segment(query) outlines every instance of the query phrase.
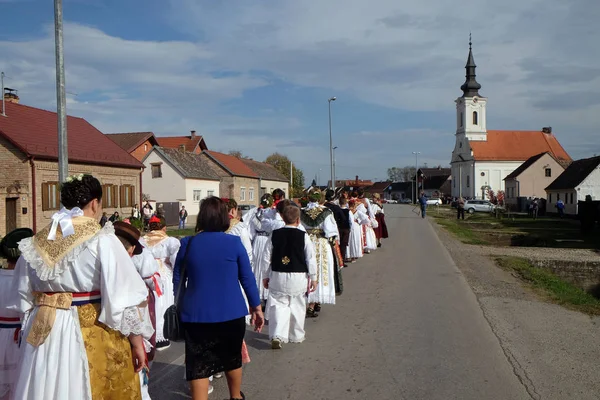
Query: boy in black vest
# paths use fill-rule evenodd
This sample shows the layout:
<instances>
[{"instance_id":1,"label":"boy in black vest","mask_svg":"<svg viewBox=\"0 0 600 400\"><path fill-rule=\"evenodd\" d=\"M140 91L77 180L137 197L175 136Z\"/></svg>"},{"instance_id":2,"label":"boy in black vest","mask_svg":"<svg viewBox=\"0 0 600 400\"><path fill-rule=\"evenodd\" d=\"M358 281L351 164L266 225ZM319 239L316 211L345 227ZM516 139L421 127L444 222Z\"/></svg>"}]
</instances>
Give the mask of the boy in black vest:
<instances>
[{"instance_id":1,"label":"boy in black vest","mask_svg":"<svg viewBox=\"0 0 600 400\"><path fill-rule=\"evenodd\" d=\"M307 286L311 292L317 289L317 266L314 246L307 233L299 229L300 221L300 209L292 204L283 208L282 217L287 226L273 231L270 245L265 249L263 262L267 269L263 275L269 277L263 280L264 287L269 289L269 295L267 303L267 313L269 321L269 335L273 349L281 349L283 342L301 343L305 338L304 324L305 322Z\"/></svg>"}]
</instances>

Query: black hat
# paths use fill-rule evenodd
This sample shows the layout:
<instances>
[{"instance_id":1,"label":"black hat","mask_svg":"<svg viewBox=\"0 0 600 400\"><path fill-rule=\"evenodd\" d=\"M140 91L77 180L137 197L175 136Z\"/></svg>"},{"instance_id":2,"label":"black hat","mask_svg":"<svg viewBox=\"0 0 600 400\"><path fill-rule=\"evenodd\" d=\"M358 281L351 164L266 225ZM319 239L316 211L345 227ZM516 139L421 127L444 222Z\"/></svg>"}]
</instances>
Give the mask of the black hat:
<instances>
[{"instance_id":1,"label":"black hat","mask_svg":"<svg viewBox=\"0 0 600 400\"><path fill-rule=\"evenodd\" d=\"M143 250L143 246L139 243L139 239L141 235L138 229L131 225L125 222L121 221L115 221L113 224L115 230L115 234L119 237L121 237L128 241L134 248L133 254L137 255L141 254Z\"/></svg>"},{"instance_id":2,"label":"black hat","mask_svg":"<svg viewBox=\"0 0 600 400\"><path fill-rule=\"evenodd\" d=\"M2 257L13 260L15 260L19 258L21 254L18 248L18 243L22 240L26 238L32 237L34 234L32 230L28 228L19 228L12 231L5 236L0 243L0 250Z\"/></svg>"}]
</instances>

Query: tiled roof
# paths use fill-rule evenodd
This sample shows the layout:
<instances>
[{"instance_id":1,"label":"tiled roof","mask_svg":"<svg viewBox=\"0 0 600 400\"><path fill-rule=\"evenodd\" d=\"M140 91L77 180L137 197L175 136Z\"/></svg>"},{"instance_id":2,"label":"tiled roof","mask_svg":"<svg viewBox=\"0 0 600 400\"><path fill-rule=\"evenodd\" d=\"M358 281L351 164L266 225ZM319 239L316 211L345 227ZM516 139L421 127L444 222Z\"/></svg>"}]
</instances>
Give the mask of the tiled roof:
<instances>
[{"instance_id":1,"label":"tiled roof","mask_svg":"<svg viewBox=\"0 0 600 400\"><path fill-rule=\"evenodd\" d=\"M206 150L202 153L207 155L233 176L240 176L245 177L258 178L259 176L249 167L240 159L234 156L226 154L213 151Z\"/></svg>"},{"instance_id":2,"label":"tiled roof","mask_svg":"<svg viewBox=\"0 0 600 400\"><path fill-rule=\"evenodd\" d=\"M513 179L517 177L526 170L537 161L546 154L552 156L549 152L545 152L531 157L522 164L505 178L505 180Z\"/></svg>"},{"instance_id":3,"label":"tiled roof","mask_svg":"<svg viewBox=\"0 0 600 400\"><path fill-rule=\"evenodd\" d=\"M177 149L163 148L157 146L153 148L185 178L194 179L220 180L219 176L213 172L209 165L203 159L200 155L190 152Z\"/></svg>"},{"instance_id":4,"label":"tiled roof","mask_svg":"<svg viewBox=\"0 0 600 400\"><path fill-rule=\"evenodd\" d=\"M186 151L190 152L194 152L199 145L201 150L206 150L206 146L202 136L195 135L193 136L183 136L161 137L156 138L158 142L159 146L166 148L174 148L179 149L184 144Z\"/></svg>"},{"instance_id":5,"label":"tiled roof","mask_svg":"<svg viewBox=\"0 0 600 400\"><path fill-rule=\"evenodd\" d=\"M289 180L286 176L281 173L273 166L267 163L257 161L249 159L239 159L252 170L262 179L268 180L285 182L289 182Z\"/></svg>"},{"instance_id":6,"label":"tiled roof","mask_svg":"<svg viewBox=\"0 0 600 400\"><path fill-rule=\"evenodd\" d=\"M0 116L0 134L12 143L27 155L48 160L58 160L58 138L57 113L21 104L6 102L6 117ZM142 168L144 165L84 119L76 117L67 116L67 125L68 157L70 162L134 168Z\"/></svg>"},{"instance_id":7,"label":"tiled roof","mask_svg":"<svg viewBox=\"0 0 600 400\"><path fill-rule=\"evenodd\" d=\"M424 174L426 178L436 176L443 176L447 175L447 176L451 175L451 169L449 168L444 168L438 167L440 168L419 168L422 174Z\"/></svg>"},{"instance_id":8,"label":"tiled roof","mask_svg":"<svg viewBox=\"0 0 600 400\"><path fill-rule=\"evenodd\" d=\"M573 161L545 190L553 190L574 189L590 175L594 169L600 165L600 156L590 158Z\"/></svg>"},{"instance_id":9,"label":"tiled roof","mask_svg":"<svg viewBox=\"0 0 600 400\"><path fill-rule=\"evenodd\" d=\"M524 161L535 155L545 152L549 152L559 161L571 161L570 157L560 144L553 134L540 131L507 131L491 130L487 132L487 141L469 141L473 153L474 159L478 161Z\"/></svg>"},{"instance_id":10,"label":"tiled roof","mask_svg":"<svg viewBox=\"0 0 600 400\"><path fill-rule=\"evenodd\" d=\"M147 140L150 140L152 147L158 144L153 132L134 132L132 133L115 133L107 134L108 137L126 151L130 153L134 151L138 147Z\"/></svg>"},{"instance_id":11,"label":"tiled roof","mask_svg":"<svg viewBox=\"0 0 600 400\"><path fill-rule=\"evenodd\" d=\"M393 182L385 181L383 182L377 182L370 186L365 188L364 191L370 193L380 193L387 189L391 184Z\"/></svg>"}]
</instances>

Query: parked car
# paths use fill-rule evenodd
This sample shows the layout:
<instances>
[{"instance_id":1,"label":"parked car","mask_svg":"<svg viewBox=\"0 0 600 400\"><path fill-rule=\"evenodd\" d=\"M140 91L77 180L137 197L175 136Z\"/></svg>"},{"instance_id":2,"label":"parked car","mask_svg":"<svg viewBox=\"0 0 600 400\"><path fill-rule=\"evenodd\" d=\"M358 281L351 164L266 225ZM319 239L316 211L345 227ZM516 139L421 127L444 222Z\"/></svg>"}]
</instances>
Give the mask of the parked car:
<instances>
[{"instance_id":1,"label":"parked car","mask_svg":"<svg viewBox=\"0 0 600 400\"><path fill-rule=\"evenodd\" d=\"M426 204L429 205L440 205L442 204L442 200L439 198L430 198L426 200Z\"/></svg>"},{"instance_id":2,"label":"parked car","mask_svg":"<svg viewBox=\"0 0 600 400\"><path fill-rule=\"evenodd\" d=\"M492 212L495 206L489 201L485 200L467 200L465 203L465 211L471 214L475 212Z\"/></svg>"},{"instance_id":3,"label":"parked car","mask_svg":"<svg viewBox=\"0 0 600 400\"><path fill-rule=\"evenodd\" d=\"M397 204L398 202L398 201L393 199L389 199L385 201L388 204Z\"/></svg>"},{"instance_id":4,"label":"parked car","mask_svg":"<svg viewBox=\"0 0 600 400\"><path fill-rule=\"evenodd\" d=\"M405 198L399 201L401 202L399 203L404 204L411 204L412 202L413 201L409 198Z\"/></svg>"},{"instance_id":5,"label":"parked car","mask_svg":"<svg viewBox=\"0 0 600 400\"><path fill-rule=\"evenodd\" d=\"M238 208L238 213L240 213L242 217L243 218L251 209L257 207L254 205L239 205Z\"/></svg>"}]
</instances>

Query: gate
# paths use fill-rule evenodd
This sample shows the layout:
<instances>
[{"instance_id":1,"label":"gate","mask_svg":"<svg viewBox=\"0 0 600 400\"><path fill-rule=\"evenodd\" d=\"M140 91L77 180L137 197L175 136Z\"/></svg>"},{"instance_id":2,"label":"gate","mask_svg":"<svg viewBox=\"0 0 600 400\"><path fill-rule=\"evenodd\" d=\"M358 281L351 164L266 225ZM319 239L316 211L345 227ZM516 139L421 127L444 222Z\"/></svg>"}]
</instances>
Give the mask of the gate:
<instances>
[{"instance_id":1,"label":"gate","mask_svg":"<svg viewBox=\"0 0 600 400\"><path fill-rule=\"evenodd\" d=\"M180 202L158 202L156 207L157 213L161 215L165 218L167 226L177 226L179 222L179 216Z\"/></svg>"}]
</instances>

